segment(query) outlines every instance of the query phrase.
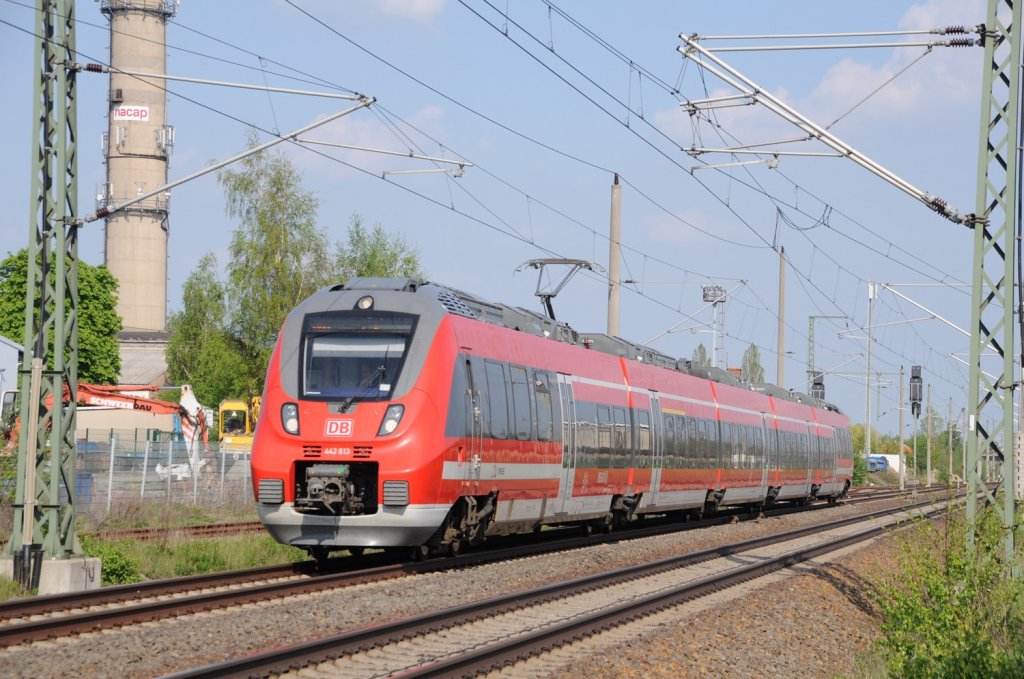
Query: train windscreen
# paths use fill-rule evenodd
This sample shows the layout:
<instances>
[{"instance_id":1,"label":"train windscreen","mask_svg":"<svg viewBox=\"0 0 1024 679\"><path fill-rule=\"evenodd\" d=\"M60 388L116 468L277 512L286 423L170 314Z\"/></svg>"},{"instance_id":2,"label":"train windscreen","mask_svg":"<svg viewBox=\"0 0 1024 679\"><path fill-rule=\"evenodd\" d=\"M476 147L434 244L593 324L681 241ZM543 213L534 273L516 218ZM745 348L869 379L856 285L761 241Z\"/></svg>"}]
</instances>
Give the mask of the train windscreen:
<instances>
[{"instance_id":1,"label":"train windscreen","mask_svg":"<svg viewBox=\"0 0 1024 679\"><path fill-rule=\"evenodd\" d=\"M304 393L305 397L338 398L357 400L383 400L389 397L396 379L407 345L407 338L398 336L349 336L332 334L307 337L305 356Z\"/></svg>"}]
</instances>

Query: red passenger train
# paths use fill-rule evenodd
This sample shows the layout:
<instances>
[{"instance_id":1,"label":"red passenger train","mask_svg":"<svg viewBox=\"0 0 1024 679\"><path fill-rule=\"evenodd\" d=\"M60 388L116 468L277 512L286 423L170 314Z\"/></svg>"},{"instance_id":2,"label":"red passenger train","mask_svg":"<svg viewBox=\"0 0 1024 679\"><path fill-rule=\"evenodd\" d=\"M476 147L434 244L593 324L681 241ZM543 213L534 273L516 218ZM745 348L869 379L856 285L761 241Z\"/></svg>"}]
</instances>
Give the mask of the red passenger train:
<instances>
[{"instance_id":1,"label":"red passenger train","mask_svg":"<svg viewBox=\"0 0 1024 679\"><path fill-rule=\"evenodd\" d=\"M724 371L697 367L612 336L578 334L568 326L526 310L490 303L437 285L405 279L353 279L344 285L321 289L288 314L271 360L252 452L253 485L262 522L279 542L302 547L319 559L336 549L411 548L418 555L453 552L488 535L530 531L548 523L607 529L644 514L699 513L725 506L841 498L850 487L853 463L848 418L826 402L772 386L743 384Z\"/></svg>"}]
</instances>

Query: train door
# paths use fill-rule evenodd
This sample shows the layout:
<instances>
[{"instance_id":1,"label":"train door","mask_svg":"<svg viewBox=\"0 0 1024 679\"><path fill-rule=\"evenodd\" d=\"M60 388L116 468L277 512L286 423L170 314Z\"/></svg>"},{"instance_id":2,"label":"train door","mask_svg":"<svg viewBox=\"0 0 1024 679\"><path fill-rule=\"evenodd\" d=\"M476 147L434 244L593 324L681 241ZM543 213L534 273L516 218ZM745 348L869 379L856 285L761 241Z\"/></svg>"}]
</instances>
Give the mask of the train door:
<instances>
[{"instance_id":1,"label":"train door","mask_svg":"<svg viewBox=\"0 0 1024 679\"><path fill-rule=\"evenodd\" d=\"M559 487L559 495L555 505L557 514L564 514L571 511L570 503L572 499L576 464L576 420L575 403L572 390L572 386L567 375L558 374L557 378L562 431L561 436L563 451L561 477Z\"/></svg>"},{"instance_id":2,"label":"train door","mask_svg":"<svg viewBox=\"0 0 1024 679\"><path fill-rule=\"evenodd\" d=\"M664 441L663 419L658 396L652 392L651 397L651 415L653 419L651 433L651 446L649 464L651 477L649 490L645 496L645 505L658 505L658 491L660 484L663 465Z\"/></svg>"},{"instance_id":3,"label":"train door","mask_svg":"<svg viewBox=\"0 0 1024 679\"><path fill-rule=\"evenodd\" d=\"M483 419L482 410L483 404L478 384L482 379L478 380L474 374L473 363L468 358L465 362L465 369L467 386L465 400L465 420L467 424L469 443L464 466L464 480L472 484L479 484L480 478L481 460L483 456Z\"/></svg>"},{"instance_id":4,"label":"train door","mask_svg":"<svg viewBox=\"0 0 1024 679\"><path fill-rule=\"evenodd\" d=\"M807 486L809 492L811 485L817 483L817 472L815 471L818 467L818 448L813 434L810 425L804 423L804 432L801 436L801 454L803 462L803 466L807 469Z\"/></svg>"},{"instance_id":5,"label":"train door","mask_svg":"<svg viewBox=\"0 0 1024 679\"><path fill-rule=\"evenodd\" d=\"M828 427L823 430L826 436L821 438L823 478L822 483L827 485L828 489L835 489L837 458L836 454L837 446L835 438L835 428Z\"/></svg>"},{"instance_id":6,"label":"train door","mask_svg":"<svg viewBox=\"0 0 1024 679\"><path fill-rule=\"evenodd\" d=\"M822 481L822 458L820 440L817 434L817 426L813 423L807 423L808 434L807 438L808 452L807 457L810 463L810 472L812 488L820 488Z\"/></svg>"},{"instance_id":7,"label":"train door","mask_svg":"<svg viewBox=\"0 0 1024 679\"><path fill-rule=\"evenodd\" d=\"M758 431L755 446L759 444L760 482L761 489L766 492L769 476L769 471L771 464L772 445L771 436L772 432L769 429L769 422L767 414L763 412L761 414L761 424Z\"/></svg>"}]
</instances>

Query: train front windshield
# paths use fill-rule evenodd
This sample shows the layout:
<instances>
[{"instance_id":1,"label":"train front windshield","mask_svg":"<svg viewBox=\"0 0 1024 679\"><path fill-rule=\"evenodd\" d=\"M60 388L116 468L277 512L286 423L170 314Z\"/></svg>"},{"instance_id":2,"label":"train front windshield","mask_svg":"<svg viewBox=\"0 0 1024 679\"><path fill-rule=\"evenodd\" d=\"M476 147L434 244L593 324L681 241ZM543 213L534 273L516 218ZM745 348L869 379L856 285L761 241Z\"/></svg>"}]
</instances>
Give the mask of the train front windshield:
<instances>
[{"instance_id":1,"label":"train front windshield","mask_svg":"<svg viewBox=\"0 0 1024 679\"><path fill-rule=\"evenodd\" d=\"M363 401L388 400L398 379L415 328L417 317L410 314L382 311L333 311L307 315L303 328L302 393L305 398L327 400Z\"/></svg>"},{"instance_id":2,"label":"train front windshield","mask_svg":"<svg viewBox=\"0 0 1024 679\"><path fill-rule=\"evenodd\" d=\"M403 337L326 335L307 338L304 391L306 397L330 397L351 398L355 400L380 400L388 398L398 374L398 370L406 349L407 339Z\"/></svg>"}]
</instances>

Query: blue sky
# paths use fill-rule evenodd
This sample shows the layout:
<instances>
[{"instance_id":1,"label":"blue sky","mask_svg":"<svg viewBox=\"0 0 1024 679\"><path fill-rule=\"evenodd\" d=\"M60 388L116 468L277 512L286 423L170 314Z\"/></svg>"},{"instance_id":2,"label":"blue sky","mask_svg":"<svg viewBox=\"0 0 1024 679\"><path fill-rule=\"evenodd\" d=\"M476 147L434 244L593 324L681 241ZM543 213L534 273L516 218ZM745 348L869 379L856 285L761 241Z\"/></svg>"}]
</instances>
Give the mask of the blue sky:
<instances>
[{"instance_id":1,"label":"blue sky","mask_svg":"<svg viewBox=\"0 0 1024 679\"><path fill-rule=\"evenodd\" d=\"M968 327L972 235L856 165L836 158L783 157L777 169L761 165L689 172L698 162L679 149L769 142L798 136L798 132L759 106L723 109L702 117L689 117L679 102L735 92L678 54L679 34L731 35L923 29L983 23L984 3L972 0L765 3L754 0L718 3L498 0L185 2L168 27L168 72L177 75L322 91L340 88L377 97L377 104L308 134L309 138L458 159L475 164L458 179L439 173L386 175L385 170L434 167L422 162L352 151L282 145L319 201L320 224L341 240L353 213L402 235L419 250L428 278L498 301L540 310L533 271L513 273L527 259L558 256L587 259L608 266L609 189L615 172L622 176L623 277L642 282L622 291L622 336L686 358L699 343L713 344L700 284L713 281L731 290L724 317L726 362L737 367L751 342L758 346L768 379L775 380L778 256L772 245L783 244L787 253L784 387L805 389L809 316L845 316L816 322L816 366L827 371L827 396L860 423L865 418L865 339L868 281L890 283L946 320ZM725 53L722 58L763 87L901 177L965 212L974 211L983 50L904 48ZM169 174L175 179L243 149L248 127L285 133L346 106L334 100L172 82L167 121L177 130ZM966 380L966 338L891 292L883 291L875 305L873 371L880 373L873 426L895 434L898 367L921 364L938 411L965 406ZM33 4L0 0L0 82L9 102L0 111L5 140L0 158L0 195L8 208L0 232L5 251L27 243L33 66ZM233 228L213 174L174 189L170 222L169 307L180 308L180 287L204 252L214 251L223 263ZM95 188L105 180L99 139L106 126L106 75L79 75L80 212L95 209ZM581 274L555 300L556 314L582 332L605 330L607 280ZM76 3L81 62L108 62L108 27L96 1ZM102 263L102 223L93 223L81 232L81 256L90 263ZM750 159L704 155L706 164Z\"/></svg>"}]
</instances>

